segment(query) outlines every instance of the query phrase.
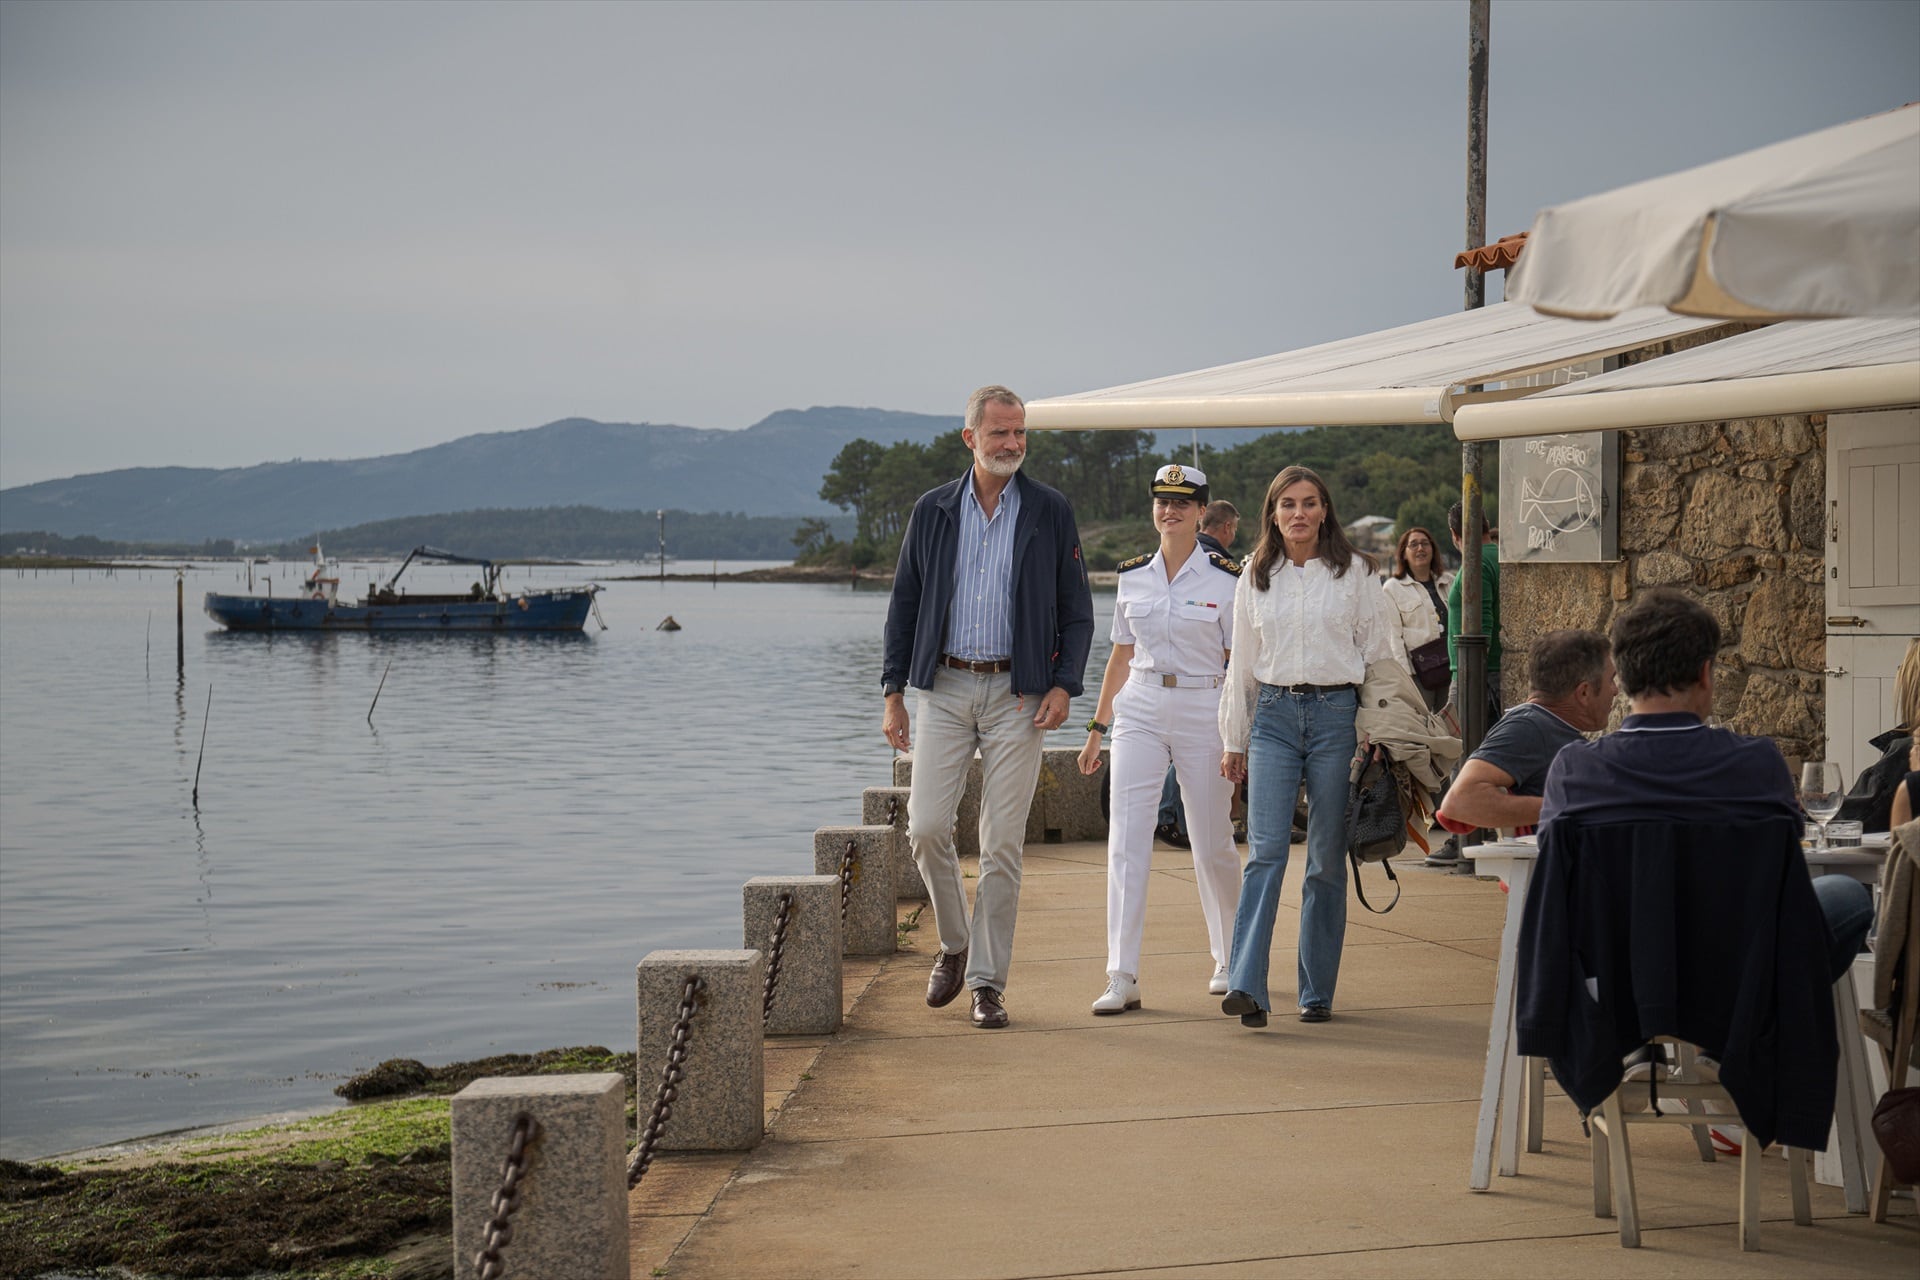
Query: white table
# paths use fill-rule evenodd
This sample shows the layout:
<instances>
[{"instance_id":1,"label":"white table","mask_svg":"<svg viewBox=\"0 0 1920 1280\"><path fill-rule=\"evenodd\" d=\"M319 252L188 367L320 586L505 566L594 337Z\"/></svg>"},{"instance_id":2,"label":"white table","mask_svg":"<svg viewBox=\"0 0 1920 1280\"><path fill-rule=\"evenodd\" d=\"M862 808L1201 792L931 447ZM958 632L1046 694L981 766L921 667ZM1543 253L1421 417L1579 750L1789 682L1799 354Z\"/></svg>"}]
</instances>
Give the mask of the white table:
<instances>
[{"instance_id":1,"label":"white table","mask_svg":"<svg viewBox=\"0 0 1920 1280\"><path fill-rule=\"evenodd\" d=\"M1542 1104L1540 1087L1529 1089L1514 1027L1518 944L1524 905L1538 851L1536 843L1528 839L1490 842L1472 850L1476 874L1499 876L1508 886L1487 1055L1470 1172L1469 1189L1482 1192L1490 1186L1496 1131L1500 1139L1500 1175L1509 1177L1517 1175L1521 1139L1520 1108L1523 1095L1530 1093L1528 1150L1539 1151ZM1834 984L1833 996L1840 1051L1835 1105L1846 1206L1851 1213L1867 1212L1868 1177L1865 1158L1871 1099L1863 1041L1858 1029L1858 996L1850 967ZM1807 852L1812 874L1844 874L1872 886L1878 884L1884 862L1885 845L1866 848Z\"/></svg>"}]
</instances>

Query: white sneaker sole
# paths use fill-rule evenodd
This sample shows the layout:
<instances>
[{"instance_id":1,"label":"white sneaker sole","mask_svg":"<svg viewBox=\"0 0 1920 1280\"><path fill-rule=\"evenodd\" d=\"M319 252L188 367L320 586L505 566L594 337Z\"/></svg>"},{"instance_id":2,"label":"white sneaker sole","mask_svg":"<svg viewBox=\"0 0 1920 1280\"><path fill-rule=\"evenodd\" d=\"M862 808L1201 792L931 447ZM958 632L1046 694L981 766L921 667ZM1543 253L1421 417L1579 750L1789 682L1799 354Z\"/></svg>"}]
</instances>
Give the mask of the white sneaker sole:
<instances>
[{"instance_id":1,"label":"white sneaker sole","mask_svg":"<svg viewBox=\"0 0 1920 1280\"><path fill-rule=\"evenodd\" d=\"M1097 1004L1092 1008L1092 1013L1096 1016L1104 1016L1117 1015L1124 1012L1141 1008L1141 1002L1137 999L1126 1002L1124 1006L1119 1008L1109 1007L1102 1007Z\"/></svg>"}]
</instances>

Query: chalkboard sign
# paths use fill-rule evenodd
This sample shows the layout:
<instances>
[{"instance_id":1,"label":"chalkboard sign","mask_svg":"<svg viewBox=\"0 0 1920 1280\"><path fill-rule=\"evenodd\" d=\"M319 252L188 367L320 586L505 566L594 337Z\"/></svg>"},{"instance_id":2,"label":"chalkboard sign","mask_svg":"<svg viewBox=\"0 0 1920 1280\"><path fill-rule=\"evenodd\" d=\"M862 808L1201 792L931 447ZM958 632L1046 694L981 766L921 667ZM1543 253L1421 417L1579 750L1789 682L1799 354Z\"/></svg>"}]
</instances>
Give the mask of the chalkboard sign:
<instances>
[{"instance_id":1,"label":"chalkboard sign","mask_svg":"<svg viewBox=\"0 0 1920 1280\"><path fill-rule=\"evenodd\" d=\"M1618 560L1619 432L1605 431L1509 439L1501 441L1499 522L1501 562L1610 562Z\"/></svg>"}]
</instances>

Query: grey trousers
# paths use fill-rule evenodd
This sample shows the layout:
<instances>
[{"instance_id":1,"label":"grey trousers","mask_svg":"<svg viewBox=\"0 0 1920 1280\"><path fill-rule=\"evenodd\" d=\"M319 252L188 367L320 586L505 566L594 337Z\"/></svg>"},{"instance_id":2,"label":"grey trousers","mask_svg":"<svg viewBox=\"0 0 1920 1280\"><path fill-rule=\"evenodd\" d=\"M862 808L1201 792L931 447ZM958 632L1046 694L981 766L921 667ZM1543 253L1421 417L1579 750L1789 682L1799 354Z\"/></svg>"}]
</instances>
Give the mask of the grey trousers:
<instances>
[{"instance_id":1,"label":"grey trousers","mask_svg":"<svg viewBox=\"0 0 1920 1280\"><path fill-rule=\"evenodd\" d=\"M1010 673L984 675L940 667L932 690L918 690L912 780L908 806L908 834L911 850L928 890L943 953L969 952L966 987L1006 991L1016 922L1026 825L1042 757L1043 732L1034 725L1040 695L1014 696ZM980 869L971 916L953 834L959 804L976 749L982 760L982 789L979 825Z\"/></svg>"}]
</instances>

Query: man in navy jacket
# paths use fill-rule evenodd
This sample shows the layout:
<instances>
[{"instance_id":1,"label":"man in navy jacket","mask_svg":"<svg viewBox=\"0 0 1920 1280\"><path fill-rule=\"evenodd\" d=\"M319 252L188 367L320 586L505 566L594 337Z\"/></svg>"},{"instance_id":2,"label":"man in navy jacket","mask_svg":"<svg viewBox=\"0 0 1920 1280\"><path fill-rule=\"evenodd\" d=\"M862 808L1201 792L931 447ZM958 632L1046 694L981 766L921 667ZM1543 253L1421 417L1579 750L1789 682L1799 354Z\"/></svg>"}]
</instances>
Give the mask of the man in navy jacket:
<instances>
[{"instance_id":1,"label":"man in navy jacket","mask_svg":"<svg viewBox=\"0 0 1920 1280\"><path fill-rule=\"evenodd\" d=\"M883 735L899 751L913 750L904 695L908 684L917 690L920 727L908 807L908 838L932 903L942 950L929 981L927 1003L941 1008L964 986L972 992L972 1021L983 1028L1008 1025L1004 1001L1021 878L1023 842L1045 734L1065 721L1071 697L1079 695L1093 631L1091 596L1071 505L1054 489L1017 474L1027 448L1024 403L1006 387L987 386L970 396L962 437L975 456L968 474L919 497L899 555L884 634ZM981 758L980 870L971 918L952 834L958 806L976 749Z\"/></svg>"}]
</instances>

